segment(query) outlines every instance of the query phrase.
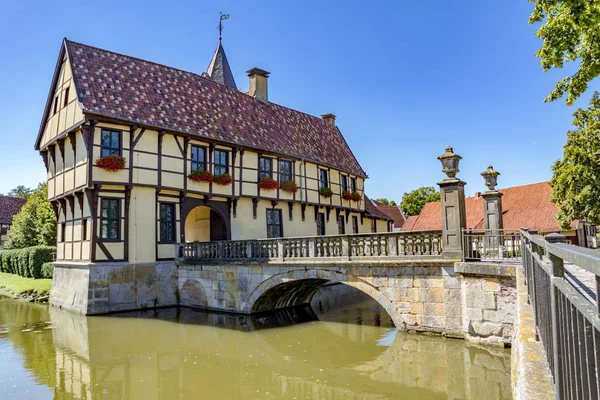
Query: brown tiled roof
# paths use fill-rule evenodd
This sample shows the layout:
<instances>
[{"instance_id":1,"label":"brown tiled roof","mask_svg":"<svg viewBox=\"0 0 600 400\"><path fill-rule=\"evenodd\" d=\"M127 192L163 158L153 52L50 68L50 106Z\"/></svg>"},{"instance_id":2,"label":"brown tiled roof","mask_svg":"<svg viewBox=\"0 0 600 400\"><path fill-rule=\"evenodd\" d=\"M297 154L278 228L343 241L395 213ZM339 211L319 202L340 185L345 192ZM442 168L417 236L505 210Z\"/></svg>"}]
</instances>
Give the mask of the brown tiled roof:
<instances>
[{"instance_id":1,"label":"brown tiled roof","mask_svg":"<svg viewBox=\"0 0 600 400\"><path fill-rule=\"evenodd\" d=\"M419 215L414 215L408 217L402 228L403 231L407 231L414 230L416 229L412 229L419 217Z\"/></svg>"},{"instance_id":2,"label":"brown tiled roof","mask_svg":"<svg viewBox=\"0 0 600 400\"><path fill-rule=\"evenodd\" d=\"M84 112L128 121L175 132L180 132L269 152L277 153L305 159L364 177L365 173L354 156L338 128L316 117L272 103L263 101L199 75L136 58L66 40L65 44L72 68L77 94Z\"/></svg>"},{"instance_id":3,"label":"brown tiled roof","mask_svg":"<svg viewBox=\"0 0 600 400\"><path fill-rule=\"evenodd\" d=\"M19 212L26 201L25 199L17 197L9 196L0 196L0 224L12 224L13 216Z\"/></svg>"},{"instance_id":4,"label":"brown tiled roof","mask_svg":"<svg viewBox=\"0 0 600 400\"><path fill-rule=\"evenodd\" d=\"M547 181L538 183L512 187L498 190L502 193L503 223L504 229L518 229L522 227L544 231L558 231L560 228L557 217L558 209L557 205L551 201L552 189ZM403 230L437 230L442 228L441 210L440 201L426 204L419 215L408 218ZM465 199L467 229L484 229L483 214L483 197L473 196ZM575 222L571 226L575 228Z\"/></svg>"},{"instance_id":5,"label":"brown tiled roof","mask_svg":"<svg viewBox=\"0 0 600 400\"><path fill-rule=\"evenodd\" d=\"M389 216L379 209L375 203L375 202L370 199L365 195L364 197L365 205L365 209L366 213L374 217L389 220L393 220Z\"/></svg>"},{"instance_id":6,"label":"brown tiled roof","mask_svg":"<svg viewBox=\"0 0 600 400\"><path fill-rule=\"evenodd\" d=\"M405 222L404 216L401 211L399 207L395 206L389 206L380 202L374 199L373 202L378 209L385 214L391 219L393 220L395 228L402 228Z\"/></svg>"}]
</instances>

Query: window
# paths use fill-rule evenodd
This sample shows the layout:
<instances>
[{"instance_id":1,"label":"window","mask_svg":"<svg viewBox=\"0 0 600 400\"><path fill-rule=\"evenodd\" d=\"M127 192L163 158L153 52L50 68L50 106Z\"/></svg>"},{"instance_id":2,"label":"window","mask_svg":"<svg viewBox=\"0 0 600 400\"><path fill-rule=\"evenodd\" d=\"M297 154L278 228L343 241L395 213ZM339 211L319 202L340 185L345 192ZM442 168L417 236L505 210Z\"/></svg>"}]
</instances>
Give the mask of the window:
<instances>
[{"instance_id":1,"label":"window","mask_svg":"<svg viewBox=\"0 0 600 400\"><path fill-rule=\"evenodd\" d=\"M338 232L340 235L344 235L345 233L345 223L344 216L340 215L339 217L338 215Z\"/></svg>"},{"instance_id":2,"label":"window","mask_svg":"<svg viewBox=\"0 0 600 400\"><path fill-rule=\"evenodd\" d=\"M259 180L265 177L271 178L272 176L272 159L270 158L260 157L259 160Z\"/></svg>"},{"instance_id":3,"label":"window","mask_svg":"<svg viewBox=\"0 0 600 400\"><path fill-rule=\"evenodd\" d=\"M67 106L69 101L69 94L70 88L67 87L64 92L64 96L63 103L64 106Z\"/></svg>"},{"instance_id":4,"label":"window","mask_svg":"<svg viewBox=\"0 0 600 400\"><path fill-rule=\"evenodd\" d=\"M377 228L376 221L375 219L371 219L371 231L372 233L376 233L377 232Z\"/></svg>"},{"instance_id":5,"label":"window","mask_svg":"<svg viewBox=\"0 0 600 400\"><path fill-rule=\"evenodd\" d=\"M59 96L57 95L54 100L54 105L53 114L56 114L58 110L58 106Z\"/></svg>"},{"instance_id":6,"label":"window","mask_svg":"<svg viewBox=\"0 0 600 400\"><path fill-rule=\"evenodd\" d=\"M64 223L61 223L61 227L60 242L65 242L66 240L66 223L62 222Z\"/></svg>"},{"instance_id":7,"label":"window","mask_svg":"<svg viewBox=\"0 0 600 400\"><path fill-rule=\"evenodd\" d=\"M101 238L107 240L119 240L120 212L120 199L101 199Z\"/></svg>"},{"instance_id":8,"label":"window","mask_svg":"<svg viewBox=\"0 0 600 400\"><path fill-rule=\"evenodd\" d=\"M358 222L358 218L357 216L353 216L352 219L352 229L354 234L358 234L359 233Z\"/></svg>"},{"instance_id":9,"label":"window","mask_svg":"<svg viewBox=\"0 0 600 400\"><path fill-rule=\"evenodd\" d=\"M82 241L86 241L87 239L87 219L83 219L82 221L81 230L81 239Z\"/></svg>"},{"instance_id":10,"label":"window","mask_svg":"<svg viewBox=\"0 0 600 400\"><path fill-rule=\"evenodd\" d=\"M192 145L191 148L191 171L197 170L201 170L205 171L207 170L206 165L206 148Z\"/></svg>"},{"instance_id":11,"label":"window","mask_svg":"<svg viewBox=\"0 0 600 400\"><path fill-rule=\"evenodd\" d=\"M214 174L219 175L224 174L228 172L228 153L223 150L214 150Z\"/></svg>"},{"instance_id":12,"label":"window","mask_svg":"<svg viewBox=\"0 0 600 400\"><path fill-rule=\"evenodd\" d=\"M290 181L293 179L292 176L292 162L290 161L280 161L279 164L279 181L282 182L286 181Z\"/></svg>"},{"instance_id":13,"label":"window","mask_svg":"<svg viewBox=\"0 0 600 400\"><path fill-rule=\"evenodd\" d=\"M266 209L267 235L268 238L275 238L283 236L281 210L277 209Z\"/></svg>"},{"instance_id":14,"label":"window","mask_svg":"<svg viewBox=\"0 0 600 400\"><path fill-rule=\"evenodd\" d=\"M175 211L174 204L170 203L160 203L160 242L175 242Z\"/></svg>"},{"instance_id":15,"label":"window","mask_svg":"<svg viewBox=\"0 0 600 400\"><path fill-rule=\"evenodd\" d=\"M320 169L320 188L325 188L329 187L328 182L328 171L324 169Z\"/></svg>"},{"instance_id":16,"label":"window","mask_svg":"<svg viewBox=\"0 0 600 400\"><path fill-rule=\"evenodd\" d=\"M351 191L353 193L355 193L357 191L356 178L352 177L351 179L350 177Z\"/></svg>"},{"instance_id":17,"label":"window","mask_svg":"<svg viewBox=\"0 0 600 400\"><path fill-rule=\"evenodd\" d=\"M1 228L0 229L0 234L2 235L6 235L8 231L8 228L4 226Z\"/></svg>"},{"instance_id":18,"label":"window","mask_svg":"<svg viewBox=\"0 0 600 400\"><path fill-rule=\"evenodd\" d=\"M101 157L115 155L121 155L121 132L117 131L102 129L101 136Z\"/></svg>"},{"instance_id":19,"label":"window","mask_svg":"<svg viewBox=\"0 0 600 400\"><path fill-rule=\"evenodd\" d=\"M342 194L346 191L348 190L348 177L345 175L341 175L341 188Z\"/></svg>"},{"instance_id":20,"label":"window","mask_svg":"<svg viewBox=\"0 0 600 400\"><path fill-rule=\"evenodd\" d=\"M325 217L324 213L318 213L317 216L317 235L325 235Z\"/></svg>"}]
</instances>

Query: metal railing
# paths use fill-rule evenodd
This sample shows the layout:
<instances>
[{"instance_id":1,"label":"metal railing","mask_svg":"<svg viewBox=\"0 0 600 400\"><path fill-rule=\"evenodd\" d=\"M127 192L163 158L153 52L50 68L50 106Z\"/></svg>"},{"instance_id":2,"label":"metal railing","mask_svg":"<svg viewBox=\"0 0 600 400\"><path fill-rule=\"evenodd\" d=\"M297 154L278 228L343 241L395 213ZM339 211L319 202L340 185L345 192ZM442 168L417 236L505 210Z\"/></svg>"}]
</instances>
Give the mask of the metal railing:
<instances>
[{"instance_id":1,"label":"metal railing","mask_svg":"<svg viewBox=\"0 0 600 400\"><path fill-rule=\"evenodd\" d=\"M522 254L520 232L517 230L462 230L463 256L463 261L476 260L494 261L503 260L521 260Z\"/></svg>"},{"instance_id":2,"label":"metal railing","mask_svg":"<svg viewBox=\"0 0 600 400\"><path fill-rule=\"evenodd\" d=\"M571 263L595 275L596 295L600 288L600 251L565 244L563 235L551 234L544 237L537 235L537 231L533 230L526 231L522 230L523 263L529 300L533 308L537 334L543 345L553 380L556 399L598 399L600 392L600 308L589 301L565 279L564 263Z\"/></svg>"},{"instance_id":3,"label":"metal railing","mask_svg":"<svg viewBox=\"0 0 600 400\"><path fill-rule=\"evenodd\" d=\"M305 237L205 242L180 243L175 245L175 257L180 260L187 261L218 262L226 261L233 262L243 262L252 261L261 262L273 260L278 262L319 261L337 261L387 259L424 258L440 258L442 250L442 231L412 231L403 232Z\"/></svg>"}]
</instances>

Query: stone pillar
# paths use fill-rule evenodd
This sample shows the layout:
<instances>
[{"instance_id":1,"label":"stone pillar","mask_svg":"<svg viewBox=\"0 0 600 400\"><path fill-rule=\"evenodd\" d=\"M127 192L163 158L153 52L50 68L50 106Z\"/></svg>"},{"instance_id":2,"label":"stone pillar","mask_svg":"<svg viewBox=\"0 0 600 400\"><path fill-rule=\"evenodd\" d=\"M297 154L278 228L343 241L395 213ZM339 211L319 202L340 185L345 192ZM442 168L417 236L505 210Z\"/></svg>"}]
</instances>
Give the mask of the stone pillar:
<instances>
[{"instance_id":1,"label":"stone pillar","mask_svg":"<svg viewBox=\"0 0 600 400\"><path fill-rule=\"evenodd\" d=\"M495 171L490 164L485 171L480 174L484 177L485 183L488 189L482 196L484 199L483 205L484 225L485 230L498 230L503 229L501 193L495 189L497 182L497 178L500 174L499 172Z\"/></svg>"},{"instance_id":2,"label":"stone pillar","mask_svg":"<svg viewBox=\"0 0 600 400\"><path fill-rule=\"evenodd\" d=\"M466 226L466 219L464 187L466 183L457 178L456 175L459 171L458 166L459 162L462 157L454 153L452 147L447 147L445 153L438 157L442 164L444 173L446 173L448 177L438 184L440 188L442 216L442 240L443 250L442 255L446 258L462 258L462 231Z\"/></svg>"},{"instance_id":3,"label":"stone pillar","mask_svg":"<svg viewBox=\"0 0 600 400\"><path fill-rule=\"evenodd\" d=\"M488 191L482 194L483 200L484 198L483 204L484 226L485 230L499 230L503 229L502 210L502 202L501 198L503 194L498 191L494 190L492 191Z\"/></svg>"},{"instance_id":4,"label":"stone pillar","mask_svg":"<svg viewBox=\"0 0 600 400\"><path fill-rule=\"evenodd\" d=\"M462 258L462 231L466 226L465 196L464 191L464 185L467 184L459 179L447 179L438 183L440 189L442 216L442 240L443 250L442 255L446 258Z\"/></svg>"}]
</instances>

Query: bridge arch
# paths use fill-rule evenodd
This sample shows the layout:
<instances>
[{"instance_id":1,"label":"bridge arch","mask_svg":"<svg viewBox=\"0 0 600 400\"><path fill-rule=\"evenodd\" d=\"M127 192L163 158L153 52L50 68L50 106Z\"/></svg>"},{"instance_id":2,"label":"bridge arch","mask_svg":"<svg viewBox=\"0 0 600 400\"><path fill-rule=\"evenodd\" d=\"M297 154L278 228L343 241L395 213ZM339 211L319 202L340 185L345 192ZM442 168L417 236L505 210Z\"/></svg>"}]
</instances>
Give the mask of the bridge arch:
<instances>
[{"instance_id":1,"label":"bridge arch","mask_svg":"<svg viewBox=\"0 0 600 400\"><path fill-rule=\"evenodd\" d=\"M397 313L393 303L387 296L374 286L356 276L339 271L316 268L305 268L288 271L273 275L256 286L245 301L244 313L255 313L306 304L310 303L311 298L318 289L330 281L342 283L355 288L367 294L382 306L392 319L397 328L402 328L405 324L403 318Z\"/></svg>"}]
</instances>

